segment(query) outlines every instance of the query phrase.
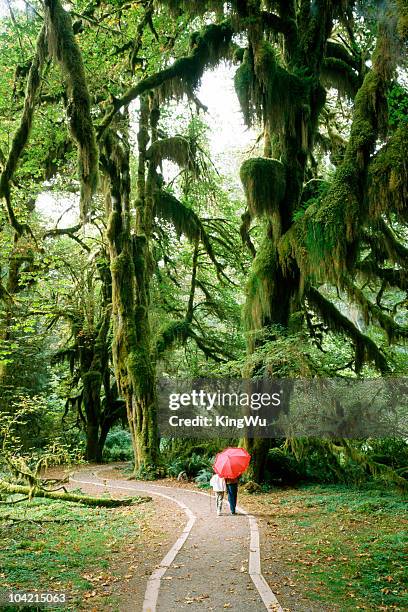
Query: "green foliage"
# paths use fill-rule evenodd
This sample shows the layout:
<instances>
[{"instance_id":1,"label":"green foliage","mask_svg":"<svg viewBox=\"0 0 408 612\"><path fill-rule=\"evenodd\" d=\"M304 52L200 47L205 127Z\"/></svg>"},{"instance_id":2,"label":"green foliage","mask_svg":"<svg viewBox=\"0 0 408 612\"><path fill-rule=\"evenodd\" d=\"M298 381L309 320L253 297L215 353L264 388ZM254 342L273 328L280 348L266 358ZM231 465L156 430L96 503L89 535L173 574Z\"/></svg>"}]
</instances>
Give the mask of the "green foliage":
<instances>
[{"instance_id":1,"label":"green foliage","mask_svg":"<svg viewBox=\"0 0 408 612\"><path fill-rule=\"evenodd\" d=\"M404 87L396 83L389 91L387 99L388 103L389 123L393 128L397 128L402 123L406 123L408 120L408 90Z\"/></svg>"},{"instance_id":2,"label":"green foliage","mask_svg":"<svg viewBox=\"0 0 408 612\"><path fill-rule=\"evenodd\" d=\"M189 480L194 479L205 470L209 471L211 466L211 460L208 458L193 452L192 454L173 458L166 466L168 475L175 478L184 477Z\"/></svg>"},{"instance_id":3,"label":"green foliage","mask_svg":"<svg viewBox=\"0 0 408 612\"><path fill-rule=\"evenodd\" d=\"M213 474L213 470L208 467L207 468L203 468L199 470L198 474L195 478L195 483L200 487L198 488L209 489L210 487L210 480Z\"/></svg>"},{"instance_id":4,"label":"green foliage","mask_svg":"<svg viewBox=\"0 0 408 612\"><path fill-rule=\"evenodd\" d=\"M118 428L114 428L108 433L105 444L103 454L103 459L108 462L129 461L133 458L133 452L132 441L130 431Z\"/></svg>"}]
</instances>

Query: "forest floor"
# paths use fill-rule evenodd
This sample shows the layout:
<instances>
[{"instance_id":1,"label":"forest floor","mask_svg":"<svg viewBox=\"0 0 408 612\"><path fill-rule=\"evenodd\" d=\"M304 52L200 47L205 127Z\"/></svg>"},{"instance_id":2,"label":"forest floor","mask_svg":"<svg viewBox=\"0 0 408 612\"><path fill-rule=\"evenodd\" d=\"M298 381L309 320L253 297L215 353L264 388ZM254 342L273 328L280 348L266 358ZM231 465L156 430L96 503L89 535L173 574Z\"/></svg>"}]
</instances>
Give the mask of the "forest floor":
<instances>
[{"instance_id":1,"label":"forest floor","mask_svg":"<svg viewBox=\"0 0 408 612\"><path fill-rule=\"evenodd\" d=\"M21 590L59 593L66 592L69 596L69 603L63 606L62 610L123 611L138 611L142 609L147 579L185 525L185 516L182 510L169 505L161 498L140 505L109 509L86 507L78 504L34 498L31 502L23 502L13 506L0 506L0 590L17 592ZM21 607L0 605L1 612L22 611ZM100 489L87 487L90 495L104 496ZM129 497L129 492L115 491L115 498ZM60 469L48 473L49 477L60 475ZM14 522L6 519L10 515L16 518ZM34 607L24 609L34 611Z\"/></svg>"},{"instance_id":2,"label":"forest floor","mask_svg":"<svg viewBox=\"0 0 408 612\"><path fill-rule=\"evenodd\" d=\"M407 610L408 606L407 573L408 532L407 503L396 494L373 488L356 489L343 486L308 486L298 488L278 489L254 495L240 493L239 503L256 517L260 531L262 572L284 610L302 611ZM141 610L148 578L183 531L187 518L180 506L154 494L154 501L137 506L114 509L93 509L65 503L34 500L29 507L26 501L11 508L0 507L0 519L7 513L23 521L12 523L0 522L2 545L0 552L0 583L11 588L66 590L74 597L73 606L64 609L101 611L116 610ZM156 484L127 481L120 470L98 468L99 486L74 483L70 486L96 495L105 494L112 493L115 497L129 496L129 491L116 489L114 480L121 486L163 491L193 507L198 523L161 581L158 611L168 609L160 603L169 600L170 609L207 610L229 608L238 612L252 612L262 608L258 595L248 580L248 521L246 517L216 517L207 497L190 493L199 489L193 484L164 480ZM215 571L219 575L227 548L231 548L230 568L223 568L221 599L215 607L211 606L212 591L220 589L212 582ZM220 539L219 550L212 561L203 556L201 547ZM201 574L202 588L196 593L190 575ZM35 523L45 517L57 519L59 523Z\"/></svg>"}]
</instances>

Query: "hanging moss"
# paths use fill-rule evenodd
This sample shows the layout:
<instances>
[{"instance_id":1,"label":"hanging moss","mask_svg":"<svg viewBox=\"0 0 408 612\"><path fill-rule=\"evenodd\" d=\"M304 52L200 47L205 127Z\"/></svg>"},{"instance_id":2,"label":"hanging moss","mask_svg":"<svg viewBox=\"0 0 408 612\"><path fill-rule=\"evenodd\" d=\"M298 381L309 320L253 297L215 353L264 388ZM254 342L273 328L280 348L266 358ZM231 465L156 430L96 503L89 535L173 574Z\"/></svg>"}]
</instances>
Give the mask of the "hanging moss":
<instances>
[{"instance_id":1,"label":"hanging moss","mask_svg":"<svg viewBox=\"0 0 408 612\"><path fill-rule=\"evenodd\" d=\"M160 333L156 343L156 352L158 357L164 354L166 350L170 349L177 342L184 343L190 335L191 329L190 324L186 321L177 321L171 323L164 329Z\"/></svg>"},{"instance_id":2,"label":"hanging moss","mask_svg":"<svg viewBox=\"0 0 408 612\"><path fill-rule=\"evenodd\" d=\"M36 52L31 65L28 76L23 112L21 117L20 124L13 137L9 154L0 178L0 199L5 198L7 210L10 223L19 236L28 227L20 223L16 217L11 202L10 185L19 161L30 136L38 93L41 83L41 77L43 68L47 55L47 46L46 41L45 28L43 27L38 36L36 44Z\"/></svg>"},{"instance_id":3,"label":"hanging moss","mask_svg":"<svg viewBox=\"0 0 408 612\"><path fill-rule=\"evenodd\" d=\"M284 165L278 160L260 157L246 160L242 165L240 171L240 177L244 188L250 214L254 217L261 216L265 214L270 215L279 211L279 206L282 201L285 194L286 184L286 174Z\"/></svg>"},{"instance_id":4,"label":"hanging moss","mask_svg":"<svg viewBox=\"0 0 408 612\"><path fill-rule=\"evenodd\" d=\"M406 157L406 153L408 149L408 125L402 123L387 143L374 158L369 167L369 194L370 214L374 217L378 217L383 213L394 211L405 219L408 219L408 167Z\"/></svg>"},{"instance_id":5,"label":"hanging moss","mask_svg":"<svg viewBox=\"0 0 408 612\"><path fill-rule=\"evenodd\" d=\"M171 137L155 141L146 152L147 159L156 167L165 159L171 161L180 167L196 171L197 167L195 159L196 157L196 146L195 142L182 136L174 136Z\"/></svg>"},{"instance_id":6,"label":"hanging moss","mask_svg":"<svg viewBox=\"0 0 408 612\"><path fill-rule=\"evenodd\" d=\"M60 65L65 79L68 99L67 114L70 130L79 150L78 163L81 188L81 212L83 219L87 218L91 199L96 189L98 181L98 153L91 113L91 105L81 52L75 40L70 16L63 8L59 0L45 0L46 11L45 16L48 44L50 53Z\"/></svg>"},{"instance_id":7,"label":"hanging moss","mask_svg":"<svg viewBox=\"0 0 408 612\"><path fill-rule=\"evenodd\" d=\"M256 256L256 251L251 239L250 233L249 232L251 224L252 219L250 214L247 210L241 217L242 223L240 227L240 233L242 242L248 249L253 258Z\"/></svg>"},{"instance_id":8,"label":"hanging moss","mask_svg":"<svg viewBox=\"0 0 408 612\"><path fill-rule=\"evenodd\" d=\"M344 284L348 294L352 300L360 306L362 314L363 314L366 324L375 322L384 330L389 344L399 340L407 341L408 337L408 328L397 324L392 317L387 314L377 305L368 300L361 289L360 289L350 281Z\"/></svg>"},{"instance_id":9,"label":"hanging moss","mask_svg":"<svg viewBox=\"0 0 408 612\"><path fill-rule=\"evenodd\" d=\"M275 283L275 273L278 265L276 248L274 246L268 235L262 243L253 262L251 271L246 290L246 301L244 315L244 321L246 329L250 331L260 330L264 325L266 320L270 318L272 314L272 305L277 298L278 288Z\"/></svg>"},{"instance_id":10,"label":"hanging moss","mask_svg":"<svg viewBox=\"0 0 408 612\"><path fill-rule=\"evenodd\" d=\"M218 15L223 15L223 3L218 0L155 0L156 7L165 7L169 10L171 14L177 17L183 14L187 14L193 16L199 16L203 15L207 12L214 12Z\"/></svg>"},{"instance_id":11,"label":"hanging moss","mask_svg":"<svg viewBox=\"0 0 408 612\"><path fill-rule=\"evenodd\" d=\"M201 31L192 34L190 42L191 55L176 60L170 69L172 75L170 79L165 79L159 90L161 100L167 100L171 98L179 99L186 94L190 95L198 86L205 70L217 66L221 59L229 58L230 50L230 45L233 33L230 25L227 21L219 24L210 24Z\"/></svg>"},{"instance_id":12,"label":"hanging moss","mask_svg":"<svg viewBox=\"0 0 408 612\"><path fill-rule=\"evenodd\" d=\"M246 125L251 126L254 121L254 117L259 118L259 113L254 105L252 90L254 79L254 74L252 65L248 58L249 50L246 50L244 54L242 63L235 73L234 80L234 85Z\"/></svg>"},{"instance_id":13,"label":"hanging moss","mask_svg":"<svg viewBox=\"0 0 408 612\"><path fill-rule=\"evenodd\" d=\"M398 31L399 35L403 41L408 41L408 0L397 0L398 18Z\"/></svg>"},{"instance_id":14,"label":"hanging moss","mask_svg":"<svg viewBox=\"0 0 408 612\"><path fill-rule=\"evenodd\" d=\"M291 133L295 133L295 124L296 118L309 94L315 86L315 80L302 74L297 74L288 70L281 65L275 49L270 43L260 39L254 47L250 47L244 54L243 62L236 72L234 80L235 88L246 123L250 126L261 119L265 124L273 125L276 132L286 129ZM312 112L309 107L308 114ZM319 102L319 112L321 107Z\"/></svg>"},{"instance_id":15,"label":"hanging moss","mask_svg":"<svg viewBox=\"0 0 408 612\"><path fill-rule=\"evenodd\" d=\"M343 334L351 338L355 347L355 367L358 372L364 363L374 362L375 366L383 373L389 372L389 367L385 356L377 346L373 340L364 334L345 316L328 300L318 291L312 287L308 287L305 292L309 302L312 307L329 327L331 331Z\"/></svg>"},{"instance_id":16,"label":"hanging moss","mask_svg":"<svg viewBox=\"0 0 408 612\"><path fill-rule=\"evenodd\" d=\"M328 88L333 87L337 89L340 94L353 100L362 83L360 76L358 74L351 66L341 59L332 57L326 57L322 65L321 74L322 83Z\"/></svg>"},{"instance_id":17,"label":"hanging moss","mask_svg":"<svg viewBox=\"0 0 408 612\"><path fill-rule=\"evenodd\" d=\"M100 135L107 129L116 113L122 108L146 92L158 89L160 100L179 99L185 95L192 96L199 83L205 69L215 67L223 58L227 58L230 53L230 45L233 34L233 30L228 22L223 22L218 24L210 24L201 31L193 35L191 41L191 51L190 55L177 59L171 66L143 79L125 93L123 97L114 100L112 107L103 120L100 127Z\"/></svg>"},{"instance_id":18,"label":"hanging moss","mask_svg":"<svg viewBox=\"0 0 408 612\"><path fill-rule=\"evenodd\" d=\"M194 211L186 206L170 193L163 190L157 190L154 195L154 201L155 205L154 214L161 219L169 221L174 227L179 235L184 234L193 244L197 240L201 241L207 254L216 267L218 273L222 275L222 267L217 260L213 248L201 221Z\"/></svg>"},{"instance_id":19,"label":"hanging moss","mask_svg":"<svg viewBox=\"0 0 408 612\"><path fill-rule=\"evenodd\" d=\"M395 59L392 53L384 51L390 36L389 30L381 30L375 53L373 69L367 74L355 100L352 127L343 163L338 169L326 196L307 210L305 214L297 223L289 238L279 248L282 257L295 256L299 266L305 274L314 273L317 278L327 278L342 285L344 272L352 267L356 257L361 230L368 213L366 193L366 184L369 164L378 138L383 132L387 117L386 110L386 87L393 69Z\"/></svg>"}]
</instances>

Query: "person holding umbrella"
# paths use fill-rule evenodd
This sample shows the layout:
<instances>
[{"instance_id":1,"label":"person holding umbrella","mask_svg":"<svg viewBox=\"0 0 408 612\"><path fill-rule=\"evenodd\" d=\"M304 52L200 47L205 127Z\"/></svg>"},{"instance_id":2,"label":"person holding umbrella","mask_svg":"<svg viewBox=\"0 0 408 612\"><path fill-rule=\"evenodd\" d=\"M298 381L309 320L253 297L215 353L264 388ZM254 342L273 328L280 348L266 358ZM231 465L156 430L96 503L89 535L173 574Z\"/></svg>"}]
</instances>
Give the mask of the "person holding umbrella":
<instances>
[{"instance_id":1,"label":"person holding umbrella","mask_svg":"<svg viewBox=\"0 0 408 612\"><path fill-rule=\"evenodd\" d=\"M226 483L228 498L229 506L230 504L231 515L236 515L236 509L238 489L239 477L232 479L226 479Z\"/></svg>"},{"instance_id":2,"label":"person holding umbrella","mask_svg":"<svg viewBox=\"0 0 408 612\"><path fill-rule=\"evenodd\" d=\"M225 479L231 513L232 515L236 515L236 509L239 477L245 472L249 465L251 457L244 448L227 448L216 456L213 468L217 475Z\"/></svg>"}]
</instances>

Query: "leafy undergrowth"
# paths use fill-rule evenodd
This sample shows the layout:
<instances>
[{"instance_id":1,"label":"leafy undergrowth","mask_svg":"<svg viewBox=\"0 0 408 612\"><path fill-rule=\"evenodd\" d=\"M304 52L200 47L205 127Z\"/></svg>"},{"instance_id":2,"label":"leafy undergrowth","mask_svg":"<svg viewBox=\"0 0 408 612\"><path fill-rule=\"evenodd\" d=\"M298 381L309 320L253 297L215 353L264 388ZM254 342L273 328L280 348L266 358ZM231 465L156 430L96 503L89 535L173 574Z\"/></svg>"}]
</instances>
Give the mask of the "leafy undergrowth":
<instances>
[{"instance_id":1,"label":"leafy undergrowth","mask_svg":"<svg viewBox=\"0 0 408 612\"><path fill-rule=\"evenodd\" d=\"M276 565L283 564L283 571L291 576L291 586L309 600L320 604L322 610L408 610L408 531L407 500L396 493L369 487L362 489L334 486L310 486L294 490L277 491L253 496L245 495L242 500L245 507L261 517L261 522L264 527L264 570L271 575L267 570ZM277 556L268 556L268 552L277 551Z\"/></svg>"},{"instance_id":2,"label":"leafy undergrowth","mask_svg":"<svg viewBox=\"0 0 408 612\"><path fill-rule=\"evenodd\" d=\"M124 577L120 575L120 560L135 548L144 529L144 508L131 506L112 509L84 507L78 504L38 499L29 502L0 506L0 583L4 590L15 590L67 592L71 599L62 609L67 610L77 610L87 606L87 601L98 609L116 603L115 584Z\"/></svg>"}]
</instances>

